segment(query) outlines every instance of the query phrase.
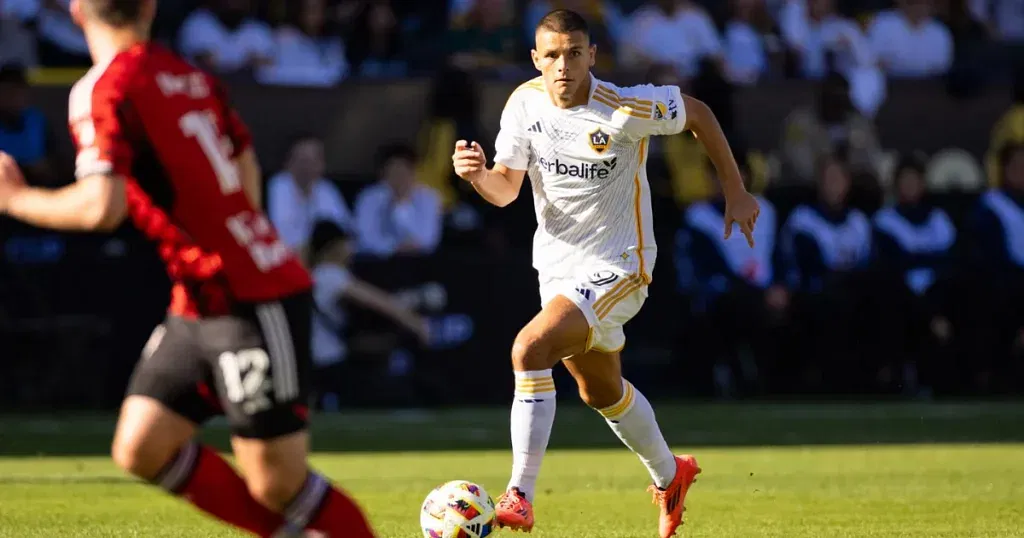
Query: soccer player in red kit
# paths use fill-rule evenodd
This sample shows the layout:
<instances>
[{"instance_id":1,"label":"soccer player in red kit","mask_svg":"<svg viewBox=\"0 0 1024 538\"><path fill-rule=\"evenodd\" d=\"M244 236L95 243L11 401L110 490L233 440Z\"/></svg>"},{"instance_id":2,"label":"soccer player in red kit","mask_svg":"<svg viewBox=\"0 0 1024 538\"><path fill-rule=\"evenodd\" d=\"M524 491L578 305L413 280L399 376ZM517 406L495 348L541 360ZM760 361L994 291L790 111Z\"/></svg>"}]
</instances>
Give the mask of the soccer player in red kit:
<instances>
[{"instance_id":1,"label":"soccer player in red kit","mask_svg":"<svg viewBox=\"0 0 1024 538\"><path fill-rule=\"evenodd\" d=\"M71 90L68 122L77 147L76 182L57 191L27 187L11 156L0 153L0 212L35 226L61 230L112 230L128 219L155 243L174 284L169 313L142 351L121 410L112 449L114 461L129 472L182 497L217 518L260 536L329 536L341 538L373 538L373 532L353 501L308 467L307 388L310 367L309 330L311 307L310 276L294 254L283 245L260 207L260 172L247 129L229 106L219 82L147 39L156 8L156 0L71 0L71 16L84 30L95 65ZM244 479L217 453L194 440L198 426L213 415L225 413L233 431L232 446Z\"/></svg>"}]
</instances>

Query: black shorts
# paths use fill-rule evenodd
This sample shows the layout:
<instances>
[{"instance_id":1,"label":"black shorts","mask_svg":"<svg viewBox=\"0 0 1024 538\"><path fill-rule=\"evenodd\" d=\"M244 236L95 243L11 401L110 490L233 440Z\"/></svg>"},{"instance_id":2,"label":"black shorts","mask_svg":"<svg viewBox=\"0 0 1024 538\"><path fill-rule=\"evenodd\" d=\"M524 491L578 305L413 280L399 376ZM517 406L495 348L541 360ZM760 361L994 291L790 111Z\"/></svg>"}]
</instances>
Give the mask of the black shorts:
<instances>
[{"instance_id":1,"label":"black shorts","mask_svg":"<svg viewBox=\"0 0 1024 538\"><path fill-rule=\"evenodd\" d=\"M170 316L155 331L143 351L129 384L127 394L153 397L175 412L199 425L215 415L225 414L233 434L245 438L268 439L300 431L307 427L309 382L311 366L310 329L312 306L311 294L305 293L275 302L238 306L232 315L199 319L188 319Z\"/></svg>"}]
</instances>

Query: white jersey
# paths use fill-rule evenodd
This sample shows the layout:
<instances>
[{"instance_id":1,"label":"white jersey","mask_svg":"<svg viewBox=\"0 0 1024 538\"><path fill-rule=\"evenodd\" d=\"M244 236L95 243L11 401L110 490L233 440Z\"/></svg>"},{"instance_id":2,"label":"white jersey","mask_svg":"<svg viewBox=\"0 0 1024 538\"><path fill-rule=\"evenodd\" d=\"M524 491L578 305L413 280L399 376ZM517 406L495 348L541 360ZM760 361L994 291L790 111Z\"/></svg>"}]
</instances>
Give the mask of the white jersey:
<instances>
[{"instance_id":1,"label":"white jersey","mask_svg":"<svg viewBox=\"0 0 1024 538\"><path fill-rule=\"evenodd\" d=\"M552 104L541 77L526 82L513 92L503 111L495 147L494 161L511 169L527 171L531 180L538 226L534 241L533 263L542 281L567 277L581 270L615 269L650 282L656 256L649 186L646 171L648 136L676 134L684 130L686 119L680 91L676 86L644 86L619 87L591 76L591 91L588 104L570 109L561 109Z\"/></svg>"}]
</instances>

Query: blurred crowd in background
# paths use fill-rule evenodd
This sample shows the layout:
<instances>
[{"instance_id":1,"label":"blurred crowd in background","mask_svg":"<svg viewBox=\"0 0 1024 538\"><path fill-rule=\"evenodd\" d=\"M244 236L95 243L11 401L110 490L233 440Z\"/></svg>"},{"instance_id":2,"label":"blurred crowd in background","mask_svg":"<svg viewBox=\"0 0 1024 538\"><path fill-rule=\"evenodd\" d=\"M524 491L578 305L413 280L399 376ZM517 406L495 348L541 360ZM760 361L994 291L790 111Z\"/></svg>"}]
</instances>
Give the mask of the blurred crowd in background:
<instances>
[{"instance_id":1,"label":"blurred crowd in background","mask_svg":"<svg viewBox=\"0 0 1024 538\"><path fill-rule=\"evenodd\" d=\"M430 0L411 2L376 0L162 0L154 37L222 75L245 73L263 84L330 87L349 77L398 77L433 72L443 62L480 74L501 77L522 77L536 22L551 8L569 8L585 14L592 23L594 41L602 52L598 70L644 70L652 64L670 65L678 77L693 77L710 61L731 83L747 85L778 77L822 78L832 67L851 79L858 108L869 115L884 99L884 77L918 78L942 76L959 69L990 79L1006 73L1007 47L1024 45L1024 4L1019 0ZM0 58L32 66L78 66L90 64L84 37L68 17L68 0L4 0L0 5L3 29Z\"/></svg>"},{"instance_id":2,"label":"blurred crowd in background","mask_svg":"<svg viewBox=\"0 0 1024 538\"><path fill-rule=\"evenodd\" d=\"M753 250L740 238L723 241L722 209L714 172L694 137L686 133L652 141L650 166L659 259L649 305L626 330L639 354L670 356L668 361L633 359L665 385L662 395L700 395L727 398L792 394L900 394L911 397L1019 392L1024 386L1024 62L1024 0L531 0L428 0L402 3L385 0L161 0L154 37L235 84L328 88L356 80L384 84L424 78L433 80L427 115L412 143L380 147L371 173L349 178L327 171L325 133L294 133L279 167L268 171L267 208L285 240L305 255L317 281L314 349L325 394L357 392L374 378L433 377L435 385L401 404L427 404L446 381L415 358L417 348L451 354L472 339L482 317L498 318L512 329L483 344L500 371L515 328L524 321L504 312L444 308L446 289L432 282L399 289L375 281L389 259L409 269L424 261L485 253L493 260L517 259L526 291L535 275L523 262L535 224L527 197L498 213L452 175L450 153L457 138L486 140L475 84L489 78L517 83L536 75L528 59L535 23L551 8L570 8L588 15L600 53L596 73L616 82L672 83L710 104L732 141L751 189L762 196L763 209ZM67 159L58 154L53 122L31 105L32 83L52 84L90 62L83 36L67 16L67 0L0 0L0 149L14 154L33 183L61 185ZM993 126L978 168L953 163L937 174L928 154L883 149L876 119L897 79L913 79L942 88L953 100L969 100L989 89L1012 88L1013 101ZM814 86L814 99L785 112L775 147L757 150L745 140L734 94L793 78ZM2 267L31 267L62 249L6 222ZM353 327L351 310L374 311L374 322L401 336L382 344ZM0 330L20 319L16 296L0 282ZM368 366L353 367L359 354L384 357ZM97 248L113 256L121 246L107 242ZM499 288L497 276L484 285Z\"/></svg>"}]
</instances>

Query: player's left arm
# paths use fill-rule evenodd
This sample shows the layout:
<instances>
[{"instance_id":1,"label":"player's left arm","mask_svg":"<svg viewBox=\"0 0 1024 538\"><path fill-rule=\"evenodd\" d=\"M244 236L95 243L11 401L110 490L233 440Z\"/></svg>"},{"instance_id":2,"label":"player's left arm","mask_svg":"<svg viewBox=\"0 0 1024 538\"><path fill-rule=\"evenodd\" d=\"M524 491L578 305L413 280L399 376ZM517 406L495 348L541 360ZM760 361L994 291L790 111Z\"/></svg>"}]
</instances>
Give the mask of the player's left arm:
<instances>
[{"instance_id":1,"label":"player's left arm","mask_svg":"<svg viewBox=\"0 0 1024 538\"><path fill-rule=\"evenodd\" d=\"M723 193L727 198L746 192L741 173L737 162L724 132L713 111L702 101L684 94L682 98L686 115L685 130L690 130L702 144L715 167L722 186Z\"/></svg>"},{"instance_id":2,"label":"player's left arm","mask_svg":"<svg viewBox=\"0 0 1024 538\"><path fill-rule=\"evenodd\" d=\"M716 169L726 203L724 236L727 240L731 235L734 223L738 224L749 245L754 246L753 230L760 212L759 205L755 197L747 191L737 162L724 132L713 111L703 102L690 96L681 95L685 114L685 122L684 129L692 131L694 135L703 145L709 158Z\"/></svg>"},{"instance_id":3,"label":"player's left arm","mask_svg":"<svg viewBox=\"0 0 1024 538\"><path fill-rule=\"evenodd\" d=\"M126 186L122 179L110 174L98 173L88 175L65 187L58 189L47 189L28 186L12 157L0 152L0 212L36 227L67 231L108 231L117 228L127 216Z\"/></svg>"},{"instance_id":4,"label":"player's left arm","mask_svg":"<svg viewBox=\"0 0 1024 538\"><path fill-rule=\"evenodd\" d=\"M722 129L713 111L703 102L685 94L676 86L662 86L646 85L630 88L625 98L635 103L628 112L627 128L634 136L641 137L661 135L675 135L689 129L704 145L709 157L715 166L725 194L727 198L746 193L738 165Z\"/></svg>"},{"instance_id":5,"label":"player's left arm","mask_svg":"<svg viewBox=\"0 0 1024 538\"><path fill-rule=\"evenodd\" d=\"M712 110L703 102L685 94L676 86L647 86L633 87L633 93L638 94L626 108L633 108L627 112L631 117L627 125L635 125L631 129L634 136L645 137L653 135L674 135L689 129L702 142L708 156L714 165L726 200L724 237L728 239L731 235L734 223L738 224L749 245L754 246L753 230L759 214L758 202L746 189L737 162L721 126Z\"/></svg>"}]
</instances>

